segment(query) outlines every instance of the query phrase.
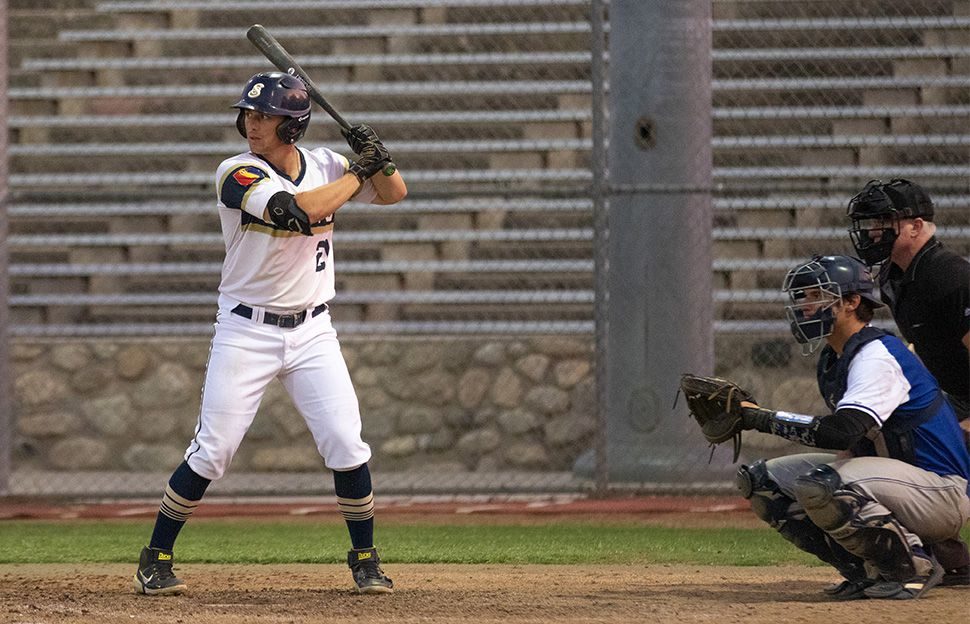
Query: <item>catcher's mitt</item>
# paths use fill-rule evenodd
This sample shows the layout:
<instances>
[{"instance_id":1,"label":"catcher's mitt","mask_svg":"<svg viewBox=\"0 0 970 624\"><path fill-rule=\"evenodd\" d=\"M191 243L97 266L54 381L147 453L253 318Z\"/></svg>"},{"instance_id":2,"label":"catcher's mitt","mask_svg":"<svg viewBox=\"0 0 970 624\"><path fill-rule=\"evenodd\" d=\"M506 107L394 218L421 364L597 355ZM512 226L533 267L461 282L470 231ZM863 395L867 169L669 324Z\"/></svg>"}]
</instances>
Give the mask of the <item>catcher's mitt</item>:
<instances>
[{"instance_id":1,"label":"catcher's mitt","mask_svg":"<svg viewBox=\"0 0 970 624\"><path fill-rule=\"evenodd\" d=\"M740 402L745 401L756 403L751 394L734 383L721 378L701 376L686 373L681 376L680 391L684 394L691 415L696 419L706 440L712 445L712 457L714 446L732 439L734 443L734 453L733 462L737 462L741 448L741 432L743 428L742 412Z\"/></svg>"}]
</instances>

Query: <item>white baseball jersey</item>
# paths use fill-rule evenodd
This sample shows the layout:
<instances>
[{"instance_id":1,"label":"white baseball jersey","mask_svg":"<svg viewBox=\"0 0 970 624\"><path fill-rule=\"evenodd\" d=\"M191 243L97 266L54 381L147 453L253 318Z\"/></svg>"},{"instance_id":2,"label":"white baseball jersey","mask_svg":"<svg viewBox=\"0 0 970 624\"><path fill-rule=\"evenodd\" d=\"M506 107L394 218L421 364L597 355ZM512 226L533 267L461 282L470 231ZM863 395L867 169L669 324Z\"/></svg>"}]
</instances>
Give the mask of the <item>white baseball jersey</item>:
<instances>
[{"instance_id":1,"label":"white baseball jersey","mask_svg":"<svg viewBox=\"0 0 970 624\"><path fill-rule=\"evenodd\" d=\"M217 316L196 432L184 456L194 473L215 481L224 474L254 418L266 388L273 379L279 379L303 417L327 466L335 470L349 470L366 463L371 455L370 447L361 439L361 423L357 397L327 309L321 305L334 296L333 217L311 224L311 236L280 228L264 218L267 201L281 190L293 194L334 182L346 173L348 161L329 149L306 150L297 147L301 160L300 178L293 180L253 153L240 154L221 163L217 175L218 205L226 247ZM368 203L378 196L372 183L367 181L354 200ZM294 316L300 321L281 326L266 316L266 312Z\"/></svg>"},{"instance_id":2,"label":"white baseball jersey","mask_svg":"<svg viewBox=\"0 0 970 624\"><path fill-rule=\"evenodd\" d=\"M336 181L346 173L349 164L346 158L326 148L308 150L298 147L302 174L294 181L257 155L247 152L223 161L217 171L218 204L226 250L219 293L239 302L280 311L296 311L308 309L330 300L334 295L333 242L333 217L312 224L312 236L280 228L264 218L267 201L280 190L294 194ZM368 181L353 201L370 202L377 196L373 184Z\"/></svg>"}]
</instances>

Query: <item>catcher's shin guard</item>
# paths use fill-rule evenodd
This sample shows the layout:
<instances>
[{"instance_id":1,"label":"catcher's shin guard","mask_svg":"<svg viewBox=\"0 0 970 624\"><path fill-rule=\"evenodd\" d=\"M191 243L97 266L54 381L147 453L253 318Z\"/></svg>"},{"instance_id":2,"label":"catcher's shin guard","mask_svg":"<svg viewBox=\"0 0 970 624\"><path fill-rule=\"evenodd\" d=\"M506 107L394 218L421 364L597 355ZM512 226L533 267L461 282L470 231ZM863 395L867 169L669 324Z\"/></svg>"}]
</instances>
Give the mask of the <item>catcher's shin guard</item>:
<instances>
[{"instance_id":1,"label":"catcher's shin guard","mask_svg":"<svg viewBox=\"0 0 970 624\"><path fill-rule=\"evenodd\" d=\"M814 555L824 562L834 567L849 582L862 582L867 578L863 560L847 551L808 518L796 501L784 494L770 477L764 460L759 460L750 466L741 465L736 477L736 484L743 496L751 501L752 512L777 530L782 537L800 549ZM837 598L846 599L850 598L832 594ZM861 597L861 589L853 597Z\"/></svg>"},{"instance_id":2,"label":"catcher's shin guard","mask_svg":"<svg viewBox=\"0 0 970 624\"><path fill-rule=\"evenodd\" d=\"M868 518L861 517L860 512L870 500L863 496L845 488L838 473L831 466L823 465L796 479L794 490L797 499L813 522L851 553L865 560L866 564L887 581L905 581L915 576L917 572L912 552L902 528L895 519L889 515Z\"/></svg>"}]
</instances>

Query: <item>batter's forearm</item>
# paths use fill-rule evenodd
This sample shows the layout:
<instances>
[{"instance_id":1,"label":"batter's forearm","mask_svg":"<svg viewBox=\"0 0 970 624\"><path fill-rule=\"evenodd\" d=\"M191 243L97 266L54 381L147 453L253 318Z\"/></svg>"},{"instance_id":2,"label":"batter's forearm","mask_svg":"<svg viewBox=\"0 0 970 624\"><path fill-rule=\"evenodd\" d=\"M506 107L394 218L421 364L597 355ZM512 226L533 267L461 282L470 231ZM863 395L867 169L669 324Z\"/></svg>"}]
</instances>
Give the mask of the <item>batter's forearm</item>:
<instances>
[{"instance_id":1,"label":"batter's forearm","mask_svg":"<svg viewBox=\"0 0 970 624\"><path fill-rule=\"evenodd\" d=\"M348 173L334 182L314 188L315 189L295 194L296 202L308 215L312 224L330 217L345 203L357 193L361 185L358 179L353 175Z\"/></svg>"},{"instance_id":2,"label":"batter's forearm","mask_svg":"<svg viewBox=\"0 0 970 624\"><path fill-rule=\"evenodd\" d=\"M370 178L377 192L377 198L372 202L376 204L387 205L397 203L405 198L407 194L407 188L405 183L399 172L395 171L391 176L387 176L379 174Z\"/></svg>"}]
</instances>

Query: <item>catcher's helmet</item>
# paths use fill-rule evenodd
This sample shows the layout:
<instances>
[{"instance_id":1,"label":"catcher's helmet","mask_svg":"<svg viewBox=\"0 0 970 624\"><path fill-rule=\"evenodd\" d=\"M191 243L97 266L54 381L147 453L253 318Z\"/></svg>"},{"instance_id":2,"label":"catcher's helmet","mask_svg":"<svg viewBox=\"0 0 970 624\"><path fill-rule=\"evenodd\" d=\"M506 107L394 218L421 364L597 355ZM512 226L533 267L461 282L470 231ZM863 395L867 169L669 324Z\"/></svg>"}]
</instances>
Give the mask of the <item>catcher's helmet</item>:
<instances>
[{"instance_id":1,"label":"catcher's helmet","mask_svg":"<svg viewBox=\"0 0 970 624\"><path fill-rule=\"evenodd\" d=\"M242 97L233 107L239 109L236 124L238 130L243 137L247 137L244 120L244 110L253 110L269 115L288 117L277 128L276 132L281 141L288 144L293 144L303 136L308 126L310 118L310 99L305 85L300 78L281 72L265 72L254 75L244 88Z\"/></svg>"},{"instance_id":2,"label":"catcher's helmet","mask_svg":"<svg viewBox=\"0 0 970 624\"><path fill-rule=\"evenodd\" d=\"M853 224L849 230L851 239L856 251L861 259L871 266L881 263L890 257L894 243L898 236L900 219L918 218L932 222L934 207L929 195L918 185L905 179L894 179L885 184L879 180L871 180L862 191L849 201L847 213Z\"/></svg>"},{"instance_id":3,"label":"catcher's helmet","mask_svg":"<svg viewBox=\"0 0 970 624\"><path fill-rule=\"evenodd\" d=\"M792 333L798 342L803 345L803 353L807 355L817 350L827 336L832 334L834 322L833 306L850 294L858 294L875 308L883 305L873 294L875 283L867 266L858 259L848 256L815 256L810 261L792 269L786 275L782 290L789 294L790 304L785 308Z\"/></svg>"}]
</instances>

